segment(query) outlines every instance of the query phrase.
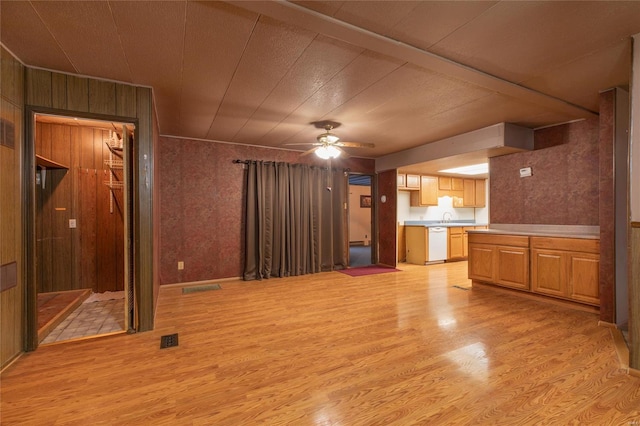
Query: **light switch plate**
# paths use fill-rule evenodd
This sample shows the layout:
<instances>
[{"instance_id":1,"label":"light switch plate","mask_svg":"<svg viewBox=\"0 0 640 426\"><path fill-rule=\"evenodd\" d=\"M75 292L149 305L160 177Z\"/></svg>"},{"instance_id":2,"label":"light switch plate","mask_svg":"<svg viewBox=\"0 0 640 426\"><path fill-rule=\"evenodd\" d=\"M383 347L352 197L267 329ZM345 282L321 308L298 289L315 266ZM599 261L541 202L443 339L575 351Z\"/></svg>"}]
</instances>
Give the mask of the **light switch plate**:
<instances>
[{"instance_id":1,"label":"light switch plate","mask_svg":"<svg viewBox=\"0 0 640 426\"><path fill-rule=\"evenodd\" d=\"M76 228L77 225L76 220L77 219L69 219L69 228Z\"/></svg>"}]
</instances>

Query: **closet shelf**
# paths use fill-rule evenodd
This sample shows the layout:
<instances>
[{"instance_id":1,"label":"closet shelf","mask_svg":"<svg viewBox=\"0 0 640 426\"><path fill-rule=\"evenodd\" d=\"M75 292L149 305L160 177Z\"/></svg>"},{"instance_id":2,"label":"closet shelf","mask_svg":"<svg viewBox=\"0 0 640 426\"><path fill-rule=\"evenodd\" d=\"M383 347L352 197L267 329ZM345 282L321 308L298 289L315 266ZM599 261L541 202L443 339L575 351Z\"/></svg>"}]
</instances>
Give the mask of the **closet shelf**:
<instances>
[{"instance_id":1,"label":"closet shelf","mask_svg":"<svg viewBox=\"0 0 640 426\"><path fill-rule=\"evenodd\" d=\"M124 186L124 183L119 181L111 181L113 182L108 181L104 181L104 184L108 187L113 190L122 190Z\"/></svg>"},{"instance_id":2,"label":"closet shelf","mask_svg":"<svg viewBox=\"0 0 640 426\"><path fill-rule=\"evenodd\" d=\"M36 165L41 168L45 169L49 168L50 169L67 169L68 171L68 167L60 163L58 163L45 157L38 155L36 155Z\"/></svg>"},{"instance_id":3,"label":"closet shelf","mask_svg":"<svg viewBox=\"0 0 640 426\"><path fill-rule=\"evenodd\" d=\"M110 159L108 160L104 160L104 164L108 166L110 168L115 170L115 169L119 170L123 169L124 164L123 160Z\"/></svg>"}]
</instances>

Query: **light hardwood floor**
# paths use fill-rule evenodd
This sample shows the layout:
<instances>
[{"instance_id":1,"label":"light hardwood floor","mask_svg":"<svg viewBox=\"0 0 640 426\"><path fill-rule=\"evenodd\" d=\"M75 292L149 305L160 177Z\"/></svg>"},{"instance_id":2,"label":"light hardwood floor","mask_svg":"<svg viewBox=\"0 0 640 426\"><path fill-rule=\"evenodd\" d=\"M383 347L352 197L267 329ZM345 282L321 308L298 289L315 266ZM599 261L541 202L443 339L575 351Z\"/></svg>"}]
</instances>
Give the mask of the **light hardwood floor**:
<instances>
[{"instance_id":1,"label":"light hardwood floor","mask_svg":"<svg viewBox=\"0 0 640 426\"><path fill-rule=\"evenodd\" d=\"M607 425L640 424L640 378L629 376L621 369L609 329L598 326L598 315L499 292L488 288L458 289L470 285L466 277L466 262L428 266L401 265L402 271L355 278L336 272L258 282L223 282L220 290L182 294L179 288L161 289L155 331L46 346L22 357L1 375L1 424L49 424L342 425L540 425L588 424ZM159 349L161 335L179 333L179 347Z\"/></svg>"}]
</instances>

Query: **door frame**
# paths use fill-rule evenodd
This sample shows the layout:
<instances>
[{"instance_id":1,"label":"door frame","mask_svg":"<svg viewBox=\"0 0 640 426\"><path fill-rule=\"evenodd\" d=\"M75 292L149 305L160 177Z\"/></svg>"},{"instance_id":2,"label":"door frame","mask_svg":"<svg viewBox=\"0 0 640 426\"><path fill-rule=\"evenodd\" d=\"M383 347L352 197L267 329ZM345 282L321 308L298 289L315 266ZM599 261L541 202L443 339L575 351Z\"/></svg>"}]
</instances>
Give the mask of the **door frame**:
<instances>
[{"instance_id":1,"label":"door frame","mask_svg":"<svg viewBox=\"0 0 640 426\"><path fill-rule=\"evenodd\" d=\"M368 176L370 179L370 194L372 201L370 219L370 236L371 258L371 264L374 265L378 263L378 250L376 226L377 208L377 175L374 173L353 172L349 171L347 181L347 197L349 197L349 192L351 185L349 181L350 176L354 175L363 176ZM347 232L345 234L345 241L347 257L347 266L349 266L351 261L349 254L350 242L350 218L352 206L348 203L347 215L345 216Z\"/></svg>"},{"instance_id":2,"label":"door frame","mask_svg":"<svg viewBox=\"0 0 640 426\"><path fill-rule=\"evenodd\" d=\"M74 118L115 122L132 124L136 130L135 135L139 135L139 124L137 118L88 113L42 107L25 106L25 133L22 165L23 184L22 195L24 210L23 214L24 268L25 296L25 326L24 347L25 351L34 351L38 346L38 330L37 289L36 278L37 274L36 255L36 156L35 147L36 115L40 114ZM135 219L125 231L125 268L131 268L130 271L135 271L137 260L134 256L135 246ZM136 176L129 176L126 182L128 195L124 199L126 214L130 216L134 214L135 206L130 204L129 200L136 200L134 180ZM129 279L133 274L125 270L125 289L132 288L135 294L139 294L136 284ZM131 326L132 318L127 317L129 324L125 324L126 331L136 331L137 321ZM134 298L133 302L133 311L136 316L139 311L140 297ZM135 159L135 155L129 155L127 168L132 169ZM129 153L135 153L137 136L133 145L128 148Z\"/></svg>"}]
</instances>

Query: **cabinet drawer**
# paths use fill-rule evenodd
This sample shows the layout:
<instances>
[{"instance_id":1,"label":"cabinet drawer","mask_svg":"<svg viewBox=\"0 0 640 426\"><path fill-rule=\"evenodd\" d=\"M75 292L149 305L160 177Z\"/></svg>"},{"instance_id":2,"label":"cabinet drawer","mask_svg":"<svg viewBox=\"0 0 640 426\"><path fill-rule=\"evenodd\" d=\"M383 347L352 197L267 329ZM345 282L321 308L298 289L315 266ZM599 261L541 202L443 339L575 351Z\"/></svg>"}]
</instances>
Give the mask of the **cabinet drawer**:
<instances>
[{"instance_id":1,"label":"cabinet drawer","mask_svg":"<svg viewBox=\"0 0 640 426\"><path fill-rule=\"evenodd\" d=\"M564 238L554 237L532 237L530 238L531 248L558 250L589 253L600 254L599 239Z\"/></svg>"},{"instance_id":2,"label":"cabinet drawer","mask_svg":"<svg viewBox=\"0 0 640 426\"><path fill-rule=\"evenodd\" d=\"M500 245L512 246L517 247L529 247L529 236L511 235L498 234L478 233L469 233L469 243L489 244Z\"/></svg>"}]
</instances>

